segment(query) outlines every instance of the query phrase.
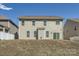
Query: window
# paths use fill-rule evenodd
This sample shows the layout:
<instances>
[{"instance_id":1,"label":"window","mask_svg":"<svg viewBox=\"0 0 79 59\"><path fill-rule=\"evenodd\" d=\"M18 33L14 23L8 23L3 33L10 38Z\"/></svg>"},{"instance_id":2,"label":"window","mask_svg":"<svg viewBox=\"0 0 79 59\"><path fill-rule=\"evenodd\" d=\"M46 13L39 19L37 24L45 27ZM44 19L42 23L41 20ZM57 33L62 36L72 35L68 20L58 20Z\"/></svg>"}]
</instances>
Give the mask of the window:
<instances>
[{"instance_id":1,"label":"window","mask_svg":"<svg viewBox=\"0 0 79 59\"><path fill-rule=\"evenodd\" d=\"M60 23L60 21L58 19L56 22L56 25L59 25Z\"/></svg>"},{"instance_id":2,"label":"window","mask_svg":"<svg viewBox=\"0 0 79 59\"><path fill-rule=\"evenodd\" d=\"M24 25L24 20L22 20L22 25Z\"/></svg>"},{"instance_id":3,"label":"window","mask_svg":"<svg viewBox=\"0 0 79 59\"><path fill-rule=\"evenodd\" d=\"M0 28L0 31L2 31L4 30Z\"/></svg>"},{"instance_id":4,"label":"window","mask_svg":"<svg viewBox=\"0 0 79 59\"><path fill-rule=\"evenodd\" d=\"M59 33L53 33L53 39L59 39L59 35L60 37Z\"/></svg>"},{"instance_id":5,"label":"window","mask_svg":"<svg viewBox=\"0 0 79 59\"><path fill-rule=\"evenodd\" d=\"M46 31L46 37L49 37L49 31Z\"/></svg>"},{"instance_id":6,"label":"window","mask_svg":"<svg viewBox=\"0 0 79 59\"><path fill-rule=\"evenodd\" d=\"M48 21L44 20L44 26L48 25L46 24L47 22Z\"/></svg>"},{"instance_id":7,"label":"window","mask_svg":"<svg viewBox=\"0 0 79 59\"><path fill-rule=\"evenodd\" d=\"M37 33L38 32L34 31L34 37L36 37Z\"/></svg>"},{"instance_id":8,"label":"window","mask_svg":"<svg viewBox=\"0 0 79 59\"><path fill-rule=\"evenodd\" d=\"M76 25L74 29L76 31L77 30Z\"/></svg>"},{"instance_id":9,"label":"window","mask_svg":"<svg viewBox=\"0 0 79 59\"><path fill-rule=\"evenodd\" d=\"M34 27L35 25L35 21L33 19L32 24Z\"/></svg>"},{"instance_id":10,"label":"window","mask_svg":"<svg viewBox=\"0 0 79 59\"><path fill-rule=\"evenodd\" d=\"M30 31L27 31L27 37L30 37Z\"/></svg>"},{"instance_id":11,"label":"window","mask_svg":"<svg viewBox=\"0 0 79 59\"><path fill-rule=\"evenodd\" d=\"M5 31L7 34L9 30L7 29L5 29Z\"/></svg>"}]
</instances>

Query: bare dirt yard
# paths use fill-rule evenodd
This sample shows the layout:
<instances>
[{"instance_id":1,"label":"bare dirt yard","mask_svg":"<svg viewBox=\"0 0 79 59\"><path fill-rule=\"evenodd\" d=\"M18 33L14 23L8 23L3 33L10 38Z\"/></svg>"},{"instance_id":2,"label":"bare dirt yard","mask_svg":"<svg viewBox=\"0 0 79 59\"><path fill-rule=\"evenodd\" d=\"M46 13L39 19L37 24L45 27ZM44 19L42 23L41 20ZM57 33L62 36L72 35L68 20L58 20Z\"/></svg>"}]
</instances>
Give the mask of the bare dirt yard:
<instances>
[{"instance_id":1,"label":"bare dirt yard","mask_svg":"<svg viewBox=\"0 0 79 59\"><path fill-rule=\"evenodd\" d=\"M0 56L65 56L63 55L68 56L79 56L79 43L78 42L76 43L77 42L72 42L68 40L0 40Z\"/></svg>"}]
</instances>

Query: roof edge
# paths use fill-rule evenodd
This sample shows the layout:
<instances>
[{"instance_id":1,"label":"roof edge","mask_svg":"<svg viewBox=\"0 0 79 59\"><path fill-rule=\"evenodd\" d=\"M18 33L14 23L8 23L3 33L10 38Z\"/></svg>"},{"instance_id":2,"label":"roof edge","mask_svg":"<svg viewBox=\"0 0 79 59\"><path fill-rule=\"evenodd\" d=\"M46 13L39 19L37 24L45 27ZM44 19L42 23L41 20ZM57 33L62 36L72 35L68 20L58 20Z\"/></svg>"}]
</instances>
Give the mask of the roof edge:
<instances>
[{"instance_id":1,"label":"roof edge","mask_svg":"<svg viewBox=\"0 0 79 59\"><path fill-rule=\"evenodd\" d=\"M47 19L53 19L53 17L54 17L55 19L62 19L63 20L64 18L60 16L19 16L18 18L19 18L19 20L22 20L23 19L25 20L25 19L29 19L29 20L35 17L35 19L39 18L39 19L42 19L42 18L45 19L45 17L46 17ZM57 18L57 17L59 17ZM44 18L43 17L44 17Z\"/></svg>"},{"instance_id":2,"label":"roof edge","mask_svg":"<svg viewBox=\"0 0 79 59\"><path fill-rule=\"evenodd\" d=\"M8 19L3 19L5 20L0 20L1 21L9 21L15 26L18 28L18 27L12 20Z\"/></svg>"}]
</instances>

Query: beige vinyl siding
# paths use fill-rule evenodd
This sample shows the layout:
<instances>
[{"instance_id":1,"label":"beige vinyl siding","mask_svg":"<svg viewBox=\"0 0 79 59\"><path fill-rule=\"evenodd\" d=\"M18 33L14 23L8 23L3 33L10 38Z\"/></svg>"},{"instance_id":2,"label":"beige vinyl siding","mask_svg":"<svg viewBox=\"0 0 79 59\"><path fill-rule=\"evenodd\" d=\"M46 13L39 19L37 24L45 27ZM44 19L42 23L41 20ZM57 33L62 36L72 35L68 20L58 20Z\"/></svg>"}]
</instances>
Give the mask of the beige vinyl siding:
<instances>
[{"instance_id":1,"label":"beige vinyl siding","mask_svg":"<svg viewBox=\"0 0 79 59\"><path fill-rule=\"evenodd\" d=\"M56 32L60 33L60 39L63 39L63 23L64 22L60 21L60 24L56 25L56 21L48 21L46 22L46 26L44 26L44 21L35 21L35 25L34 27L31 20L29 21L25 20L27 21L24 22L25 24L23 27L20 20L19 23L19 38L22 39L36 39L34 36L34 31L36 31L38 27L39 28L45 28L44 31L44 35L45 33L44 39L53 39L53 33ZM30 30L28 31L30 31L30 37L28 37L30 38L26 37L26 31ZM46 33L45 35L46 31L49 31L49 37L46 37Z\"/></svg>"}]
</instances>

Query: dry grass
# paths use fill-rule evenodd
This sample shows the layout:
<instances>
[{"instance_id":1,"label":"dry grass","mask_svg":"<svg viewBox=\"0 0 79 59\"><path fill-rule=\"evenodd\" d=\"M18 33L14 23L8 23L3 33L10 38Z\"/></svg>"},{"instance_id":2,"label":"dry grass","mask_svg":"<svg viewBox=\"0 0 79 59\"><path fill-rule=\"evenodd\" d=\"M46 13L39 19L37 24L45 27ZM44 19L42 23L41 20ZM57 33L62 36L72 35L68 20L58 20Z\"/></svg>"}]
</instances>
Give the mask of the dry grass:
<instances>
[{"instance_id":1,"label":"dry grass","mask_svg":"<svg viewBox=\"0 0 79 59\"><path fill-rule=\"evenodd\" d=\"M79 44L77 43L76 43L69 41L59 40L55 41L51 40L9 40L7 41L0 41L0 55L4 56L2 55L9 56L7 55L12 56L49 56L47 55L51 56L55 56L53 55L57 56L61 56L65 55L68 56L73 55L77 55L75 56L79 55Z\"/></svg>"}]
</instances>

